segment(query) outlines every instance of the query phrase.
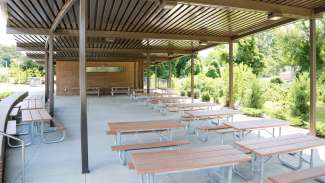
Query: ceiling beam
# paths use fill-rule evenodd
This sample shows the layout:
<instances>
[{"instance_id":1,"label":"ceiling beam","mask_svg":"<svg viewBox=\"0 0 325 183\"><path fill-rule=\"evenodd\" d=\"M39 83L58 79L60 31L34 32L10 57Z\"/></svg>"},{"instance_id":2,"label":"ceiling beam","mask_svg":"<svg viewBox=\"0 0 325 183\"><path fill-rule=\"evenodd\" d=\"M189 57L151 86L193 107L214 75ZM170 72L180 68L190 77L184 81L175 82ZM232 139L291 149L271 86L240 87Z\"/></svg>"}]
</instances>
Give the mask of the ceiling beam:
<instances>
[{"instance_id":1,"label":"ceiling beam","mask_svg":"<svg viewBox=\"0 0 325 183\"><path fill-rule=\"evenodd\" d=\"M148 58L144 57L95 57L87 56L87 60L92 61L110 61L121 62L119 61L127 62L144 61L148 61ZM79 57L78 56L74 57L56 56L54 54L54 59L57 61L79 61ZM44 54L26 54L26 56L34 60L44 60L45 56ZM177 57L155 57L151 56L150 59L152 61L169 61Z\"/></svg>"},{"instance_id":2,"label":"ceiling beam","mask_svg":"<svg viewBox=\"0 0 325 183\"><path fill-rule=\"evenodd\" d=\"M111 48L87 48L87 51L92 52L112 52L131 53L162 53L187 54L191 54L192 51L190 50L178 49L159 49L155 48L141 49L135 49ZM45 51L43 47L25 47L18 44L16 48L16 51L35 52ZM78 52L79 48L64 48L60 47L58 48L54 48L54 51L61 52Z\"/></svg>"},{"instance_id":3,"label":"ceiling beam","mask_svg":"<svg viewBox=\"0 0 325 183\"><path fill-rule=\"evenodd\" d=\"M56 28L57 28L61 21L64 17L74 4L75 4L76 0L68 0L63 6L62 8L57 15L54 20L51 26L50 30L51 32L55 32Z\"/></svg>"},{"instance_id":4,"label":"ceiling beam","mask_svg":"<svg viewBox=\"0 0 325 183\"><path fill-rule=\"evenodd\" d=\"M154 33L129 32L107 31L87 31L87 37L104 37L113 38L132 39L165 40L179 40L198 41L202 41L221 42L221 43L230 41L230 37L218 36L193 35L176 34ZM7 27L7 34L12 34L35 35L48 35L52 34L49 29L31 28L21 28ZM53 34L56 36L68 36L75 37L79 36L79 34L78 30L58 30Z\"/></svg>"},{"instance_id":5,"label":"ceiling beam","mask_svg":"<svg viewBox=\"0 0 325 183\"><path fill-rule=\"evenodd\" d=\"M268 3L259 1L247 0L167 0L167 2L175 3L175 2L183 4L195 5L206 6L212 6L222 8L230 8L240 10L240 9L248 11L265 12L269 13L271 12L280 13L284 15L285 16L299 18L309 18L313 16L314 16L314 10L310 9L291 6L275 4L276 3Z\"/></svg>"}]
</instances>

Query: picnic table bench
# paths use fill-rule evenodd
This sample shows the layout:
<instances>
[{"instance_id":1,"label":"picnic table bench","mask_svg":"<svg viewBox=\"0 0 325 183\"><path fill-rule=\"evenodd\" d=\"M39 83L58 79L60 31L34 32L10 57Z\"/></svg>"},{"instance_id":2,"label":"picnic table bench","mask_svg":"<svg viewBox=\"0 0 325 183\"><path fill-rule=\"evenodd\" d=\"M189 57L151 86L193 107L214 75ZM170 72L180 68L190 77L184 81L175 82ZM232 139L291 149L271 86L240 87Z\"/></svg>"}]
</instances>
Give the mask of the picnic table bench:
<instances>
[{"instance_id":1,"label":"picnic table bench","mask_svg":"<svg viewBox=\"0 0 325 183\"><path fill-rule=\"evenodd\" d=\"M90 94L100 96L103 94L103 88L94 86L92 87L87 87L87 94ZM74 87L70 89L73 91L78 91L79 93L80 89L79 87Z\"/></svg>"},{"instance_id":2,"label":"picnic table bench","mask_svg":"<svg viewBox=\"0 0 325 183\"><path fill-rule=\"evenodd\" d=\"M201 102L197 103L169 103L163 104L161 109L160 112L166 112L164 111L175 112L194 111L197 110L208 110L212 109L213 106L216 106L216 104L208 102Z\"/></svg>"},{"instance_id":3,"label":"picnic table bench","mask_svg":"<svg viewBox=\"0 0 325 183\"><path fill-rule=\"evenodd\" d=\"M44 96L42 95L31 95L27 96L24 100L43 100Z\"/></svg>"},{"instance_id":4,"label":"picnic table bench","mask_svg":"<svg viewBox=\"0 0 325 183\"><path fill-rule=\"evenodd\" d=\"M296 171L279 175L272 176L268 177L269 180L274 183L293 183L301 181L309 180L318 178L324 176L325 176L325 166L320 166L318 167L310 168ZM318 182L325 182L324 180L322 180Z\"/></svg>"},{"instance_id":5,"label":"picnic table bench","mask_svg":"<svg viewBox=\"0 0 325 183\"><path fill-rule=\"evenodd\" d=\"M130 87L111 87L111 95L114 96L116 94L125 94L130 95Z\"/></svg>"},{"instance_id":6,"label":"picnic table bench","mask_svg":"<svg viewBox=\"0 0 325 183\"><path fill-rule=\"evenodd\" d=\"M174 150L166 150L154 152L150 152L132 153L131 156L132 165L135 171L139 174L141 178L141 182L145 182L145 177L147 177L146 183L155 183L155 175L160 174L175 173L199 170L204 170L216 168L227 168L227 176L221 178L227 179L226 182L231 183L232 181L232 171L233 165L243 162L249 161L251 158L247 155L229 145L225 145L217 146L213 146L191 147Z\"/></svg>"},{"instance_id":7,"label":"picnic table bench","mask_svg":"<svg viewBox=\"0 0 325 183\"><path fill-rule=\"evenodd\" d=\"M303 134L293 134L284 136L261 139L252 140L235 142L236 145L251 152L253 157L256 157L258 160L260 168L259 169L259 182L262 183L264 178L264 166L265 158L268 157L277 156L282 164L292 169L297 170L301 168L303 162L308 163L312 169L314 165L314 148L325 145L325 140L311 135ZM287 162L281 159L280 155L284 154L288 154L290 153L295 153L291 155L298 156L299 159L298 166L294 166ZM310 156L309 160L304 159L302 155L303 150L311 149ZM255 163L253 162L253 168Z\"/></svg>"}]
</instances>

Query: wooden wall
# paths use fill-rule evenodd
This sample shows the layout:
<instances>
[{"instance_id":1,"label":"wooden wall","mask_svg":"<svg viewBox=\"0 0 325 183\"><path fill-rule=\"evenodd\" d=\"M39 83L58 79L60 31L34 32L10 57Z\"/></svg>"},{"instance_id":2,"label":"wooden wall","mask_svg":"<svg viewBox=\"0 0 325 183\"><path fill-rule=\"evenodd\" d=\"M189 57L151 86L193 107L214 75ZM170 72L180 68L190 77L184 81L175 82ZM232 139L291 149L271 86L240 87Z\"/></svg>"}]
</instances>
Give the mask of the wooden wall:
<instances>
[{"instance_id":1,"label":"wooden wall","mask_svg":"<svg viewBox=\"0 0 325 183\"><path fill-rule=\"evenodd\" d=\"M118 66L123 67L124 71L123 72L109 73L107 72L87 73L88 87L99 87L104 88L105 95L109 93L111 87L116 86L128 86L132 88L137 88L141 87L142 81L141 76L139 75L141 68L139 62L93 62L89 61L86 66ZM65 95L78 95L78 90L72 90L72 88L79 88L79 63L75 61L56 61L56 95L60 96Z\"/></svg>"}]
</instances>

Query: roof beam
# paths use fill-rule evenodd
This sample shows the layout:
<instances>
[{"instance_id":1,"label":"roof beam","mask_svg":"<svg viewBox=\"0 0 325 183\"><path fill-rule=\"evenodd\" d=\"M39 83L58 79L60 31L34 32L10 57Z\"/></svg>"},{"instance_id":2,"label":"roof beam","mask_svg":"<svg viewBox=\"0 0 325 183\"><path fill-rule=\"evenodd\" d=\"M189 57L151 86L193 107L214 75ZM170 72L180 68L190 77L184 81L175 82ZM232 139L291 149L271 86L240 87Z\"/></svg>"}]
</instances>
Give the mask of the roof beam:
<instances>
[{"instance_id":1,"label":"roof beam","mask_svg":"<svg viewBox=\"0 0 325 183\"><path fill-rule=\"evenodd\" d=\"M284 5L281 5L273 3L268 3L259 1L245 0L168 0L166 1L174 3L177 2L183 4L197 5L204 6L211 6L223 8L229 8L238 9L261 12L269 12L267 13L273 12L280 13L286 16L293 18L309 18L313 16L314 16L314 11L311 9L296 7Z\"/></svg>"},{"instance_id":2,"label":"roof beam","mask_svg":"<svg viewBox=\"0 0 325 183\"><path fill-rule=\"evenodd\" d=\"M128 49L118 48L120 49L112 48L113 49L107 48L87 48L87 51L92 52L113 52L132 53L166 53L185 54L191 54L192 51L191 50L179 49L159 49L155 48L141 49ZM17 51L35 52L44 51L44 48L40 47L25 47L18 44L16 48L16 52ZM79 48L64 48L60 47L58 48L54 48L54 51L61 52L78 52Z\"/></svg>"},{"instance_id":3,"label":"roof beam","mask_svg":"<svg viewBox=\"0 0 325 183\"><path fill-rule=\"evenodd\" d=\"M132 39L165 40L180 40L197 41L201 41L222 42L220 43L228 42L230 41L230 37L216 36L194 35L175 34L153 33L130 32L107 31L87 31L87 37L106 37L113 38ZM48 35L52 34L49 29L31 28L21 28L7 27L7 33L10 34L36 35ZM68 36L75 37L79 36L79 34L78 30L58 30L53 34L56 36Z\"/></svg>"},{"instance_id":4,"label":"roof beam","mask_svg":"<svg viewBox=\"0 0 325 183\"><path fill-rule=\"evenodd\" d=\"M87 56L87 60L92 61L101 61L122 62L128 62L143 61L147 61L149 60L145 57L95 57ZM78 56L74 57L56 56L54 54L54 59L57 61L79 61L79 57ZM44 54L26 54L26 56L32 59L37 60L44 60L45 56ZM152 57L151 55L150 59L153 61L168 61L173 59L176 57Z\"/></svg>"},{"instance_id":5,"label":"roof beam","mask_svg":"<svg viewBox=\"0 0 325 183\"><path fill-rule=\"evenodd\" d=\"M68 0L64 5L55 18L51 26L50 30L51 32L55 32L56 28L57 28L61 21L64 17L74 4L75 4L76 0Z\"/></svg>"}]
</instances>

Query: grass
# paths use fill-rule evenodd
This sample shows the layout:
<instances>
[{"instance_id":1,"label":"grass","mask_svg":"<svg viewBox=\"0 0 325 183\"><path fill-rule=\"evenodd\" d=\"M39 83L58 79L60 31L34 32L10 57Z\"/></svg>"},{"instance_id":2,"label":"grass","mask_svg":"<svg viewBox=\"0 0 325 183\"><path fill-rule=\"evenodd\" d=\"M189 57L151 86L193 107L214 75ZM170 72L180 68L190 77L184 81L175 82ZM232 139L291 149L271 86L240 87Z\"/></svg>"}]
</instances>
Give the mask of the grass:
<instances>
[{"instance_id":1,"label":"grass","mask_svg":"<svg viewBox=\"0 0 325 183\"><path fill-rule=\"evenodd\" d=\"M317 116L317 121L324 123L325 123L325 103L319 102L318 101L317 109L317 113L316 118Z\"/></svg>"}]
</instances>

